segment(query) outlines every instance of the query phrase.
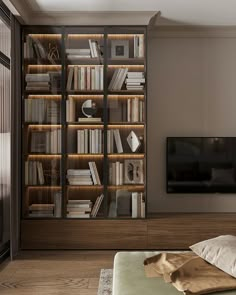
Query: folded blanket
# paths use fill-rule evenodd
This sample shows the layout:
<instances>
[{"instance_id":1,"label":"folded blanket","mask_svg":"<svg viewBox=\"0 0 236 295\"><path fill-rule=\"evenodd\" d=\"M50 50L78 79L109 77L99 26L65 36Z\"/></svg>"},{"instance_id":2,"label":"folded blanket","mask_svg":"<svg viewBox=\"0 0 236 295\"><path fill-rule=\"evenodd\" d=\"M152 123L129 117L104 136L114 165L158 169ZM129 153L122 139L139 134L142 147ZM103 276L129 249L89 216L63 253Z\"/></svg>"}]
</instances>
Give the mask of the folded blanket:
<instances>
[{"instance_id":1,"label":"folded blanket","mask_svg":"<svg viewBox=\"0 0 236 295\"><path fill-rule=\"evenodd\" d=\"M145 272L147 277L162 277L167 283L171 283L176 289L187 295L194 294L198 295L221 291L236 289L236 279L203 260L203 259L192 252L188 252L186 253L164 253L145 259L144 264Z\"/></svg>"}]
</instances>

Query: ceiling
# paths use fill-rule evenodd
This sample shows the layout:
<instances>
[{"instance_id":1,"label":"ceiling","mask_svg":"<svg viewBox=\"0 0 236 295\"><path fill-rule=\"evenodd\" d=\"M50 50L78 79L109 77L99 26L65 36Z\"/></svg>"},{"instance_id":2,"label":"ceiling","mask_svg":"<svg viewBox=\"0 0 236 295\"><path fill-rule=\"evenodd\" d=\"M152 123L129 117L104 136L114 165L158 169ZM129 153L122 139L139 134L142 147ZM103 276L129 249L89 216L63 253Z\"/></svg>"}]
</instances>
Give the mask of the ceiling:
<instances>
[{"instance_id":1,"label":"ceiling","mask_svg":"<svg viewBox=\"0 0 236 295\"><path fill-rule=\"evenodd\" d=\"M236 0L4 0L17 4L16 6L24 7L31 14L46 15L48 16L62 13L67 14L79 12L119 12L124 11L129 12L133 11L142 12L152 12L161 11L162 18L173 24L186 24L214 26L227 25L231 26L236 24Z\"/></svg>"}]
</instances>

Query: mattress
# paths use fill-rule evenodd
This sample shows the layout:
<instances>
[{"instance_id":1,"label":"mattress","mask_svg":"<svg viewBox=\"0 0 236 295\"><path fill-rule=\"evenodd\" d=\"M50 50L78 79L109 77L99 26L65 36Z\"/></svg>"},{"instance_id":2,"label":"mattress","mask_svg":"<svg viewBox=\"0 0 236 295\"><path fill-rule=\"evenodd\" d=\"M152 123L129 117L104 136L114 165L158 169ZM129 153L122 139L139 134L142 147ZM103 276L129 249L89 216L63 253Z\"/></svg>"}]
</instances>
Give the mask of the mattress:
<instances>
[{"instance_id":1,"label":"mattress","mask_svg":"<svg viewBox=\"0 0 236 295\"><path fill-rule=\"evenodd\" d=\"M112 295L178 295L182 294L178 291L170 284L165 283L162 278L146 278L144 271L143 263L144 259L160 253L161 252L156 252L118 252L115 257L114 262L113 285L113 291ZM215 293L211 293L211 295L236 295L236 290L232 291L228 291Z\"/></svg>"}]
</instances>

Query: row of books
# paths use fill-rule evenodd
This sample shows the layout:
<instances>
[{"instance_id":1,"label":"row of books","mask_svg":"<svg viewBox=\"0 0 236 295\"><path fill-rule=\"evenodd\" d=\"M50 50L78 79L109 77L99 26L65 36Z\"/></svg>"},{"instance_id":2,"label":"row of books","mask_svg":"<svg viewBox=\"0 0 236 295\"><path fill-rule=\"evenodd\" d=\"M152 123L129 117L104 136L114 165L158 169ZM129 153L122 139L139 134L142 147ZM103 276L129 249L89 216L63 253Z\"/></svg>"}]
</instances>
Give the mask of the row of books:
<instances>
[{"instance_id":1,"label":"row of books","mask_svg":"<svg viewBox=\"0 0 236 295\"><path fill-rule=\"evenodd\" d=\"M139 58L144 57L144 35L135 35L134 38L134 57L135 57Z\"/></svg>"},{"instance_id":2,"label":"row of books","mask_svg":"<svg viewBox=\"0 0 236 295\"><path fill-rule=\"evenodd\" d=\"M68 200L67 207L67 217L72 218L90 218L90 215L92 207L92 202L89 200Z\"/></svg>"},{"instance_id":3,"label":"row of books","mask_svg":"<svg viewBox=\"0 0 236 295\"><path fill-rule=\"evenodd\" d=\"M70 185L101 185L101 181L98 172L97 167L95 162L88 162L89 168L90 169L68 169L67 172L67 178Z\"/></svg>"},{"instance_id":4,"label":"row of books","mask_svg":"<svg viewBox=\"0 0 236 295\"><path fill-rule=\"evenodd\" d=\"M88 38L89 48L80 48L74 49L70 48L66 49L67 58L70 60L74 60L84 58L100 58L101 56L101 51L100 46L97 40L93 40L89 39Z\"/></svg>"},{"instance_id":5,"label":"row of books","mask_svg":"<svg viewBox=\"0 0 236 295\"><path fill-rule=\"evenodd\" d=\"M45 184L45 180L43 168L42 162L38 161L25 161L25 185L43 185Z\"/></svg>"},{"instance_id":6,"label":"row of books","mask_svg":"<svg viewBox=\"0 0 236 295\"><path fill-rule=\"evenodd\" d=\"M67 83L66 87L67 91L74 90L103 90L103 73L104 69L103 66L76 66L78 65L69 67L69 69Z\"/></svg>"},{"instance_id":7,"label":"row of books","mask_svg":"<svg viewBox=\"0 0 236 295\"><path fill-rule=\"evenodd\" d=\"M112 185L123 185L124 181L123 171L124 169L124 164L118 161L110 163L109 164L109 183Z\"/></svg>"},{"instance_id":8,"label":"row of books","mask_svg":"<svg viewBox=\"0 0 236 295\"><path fill-rule=\"evenodd\" d=\"M31 137L30 152L35 153L57 154L61 153L61 132L60 128L55 130L45 131L32 131L31 133Z\"/></svg>"},{"instance_id":9,"label":"row of books","mask_svg":"<svg viewBox=\"0 0 236 295\"><path fill-rule=\"evenodd\" d=\"M93 154L102 153L102 145L103 147L102 140L102 130L100 129L84 129L82 130L78 130L77 133L77 153L81 154L85 154L89 153Z\"/></svg>"},{"instance_id":10,"label":"row of books","mask_svg":"<svg viewBox=\"0 0 236 295\"><path fill-rule=\"evenodd\" d=\"M28 91L38 91L53 92L57 92L60 88L61 90L61 73L56 71L49 71L51 72L43 73L38 73L26 74L25 79L26 83L26 87L25 90Z\"/></svg>"},{"instance_id":11,"label":"row of books","mask_svg":"<svg viewBox=\"0 0 236 295\"><path fill-rule=\"evenodd\" d=\"M53 100L50 100L42 98L32 99L29 98L24 100L25 121L26 122L48 123L52 123L55 124L59 122L60 120L60 103Z\"/></svg>"},{"instance_id":12,"label":"row of books","mask_svg":"<svg viewBox=\"0 0 236 295\"><path fill-rule=\"evenodd\" d=\"M121 90L122 87L124 83L126 76L128 72L128 68L117 68L119 69L115 69L108 87L108 90Z\"/></svg>"},{"instance_id":13,"label":"row of books","mask_svg":"<svg viewBox=\"0 0 236 295\"><path fill-rule=\"evenodd\" d=\"M116 147L117 154L118 153L123 153L123 147L122 143L119 129L112 129L107 131L107 152L110 153L114 153L115 147Z\"/></svg>"},{"instance_id":14,"label":"row of books","mask_svg":"<svg viewBox=\"0 0 236 295\"><path fill-rule=\"evenodd\" d=\"M132 192L132 218L145 218L145 201L143 197L143 193L139 192Z\"/></svg>"},{"instance_id":15,"label":"row of books","mask_svg":"<svg viewBox=\"0 0 236 295\"><path fill-rule=\"evenodd\" d=\"M58 218L61 217L62 201L62 196L61 191L58 191L54 193L54 197L53 204L45 203L33 203L29 206L28 211L28 216L31 217L54 217Z\"/></svg>"},{"instance_id":16,"label":"row of books","mask_svg":"<svg viewBox=\"0 0 236 295\"><path fill-rule=\"evenodd\" d=\"M127 91L128 90L143 90L144 88L145 81L144 72L127 72L127 77L125 81Z\"/></svg>"},{"instance_id":17,"label":"row of books","mask_svg":"<svg viewBox=\"0 0 236 295\"><path fill-rule=\"evenodd\" d=\"M144 122L144 102L143 100L136 97L132 99L128 98L127 103L127 122Z\"/></svg>"},{"instance_id":18,"label":"row of books","mask_svg":"<svg viewBox=\"0 0 236 295\"><path fill-rule=\"evenodd\" d=\"M100 196L98 196L94 204L90 201L92 200L68 200L67 207L67 217L72 218L91 218L89 217L95 218L97 215L102 203L104 196L102 193Z\"/></svg>"}]
</instances>

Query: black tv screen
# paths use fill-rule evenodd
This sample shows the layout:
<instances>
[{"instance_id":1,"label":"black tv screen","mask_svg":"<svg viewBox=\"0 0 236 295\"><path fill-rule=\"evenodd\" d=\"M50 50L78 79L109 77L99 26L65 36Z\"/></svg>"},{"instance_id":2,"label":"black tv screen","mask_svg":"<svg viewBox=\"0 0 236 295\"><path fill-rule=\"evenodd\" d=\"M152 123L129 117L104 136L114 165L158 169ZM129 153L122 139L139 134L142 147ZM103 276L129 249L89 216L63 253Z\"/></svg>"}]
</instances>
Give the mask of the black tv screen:
<instances>
[{"instance_id":1,"label":"black tv screen","mask_svg":"<svg viewBox=\"0 0 236 295\"><path fill-rule=\"evenodd\" d=\"M167 137L167 193L236 193L236 137Z\"/></svg>"}]
</instances>

